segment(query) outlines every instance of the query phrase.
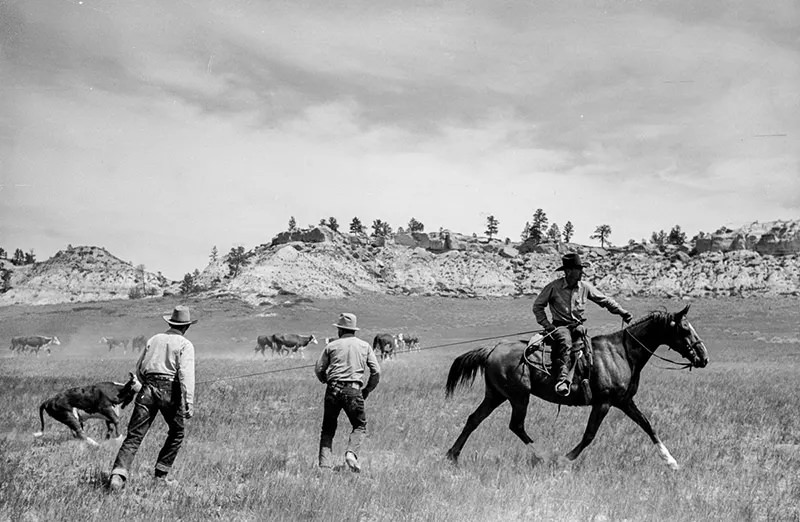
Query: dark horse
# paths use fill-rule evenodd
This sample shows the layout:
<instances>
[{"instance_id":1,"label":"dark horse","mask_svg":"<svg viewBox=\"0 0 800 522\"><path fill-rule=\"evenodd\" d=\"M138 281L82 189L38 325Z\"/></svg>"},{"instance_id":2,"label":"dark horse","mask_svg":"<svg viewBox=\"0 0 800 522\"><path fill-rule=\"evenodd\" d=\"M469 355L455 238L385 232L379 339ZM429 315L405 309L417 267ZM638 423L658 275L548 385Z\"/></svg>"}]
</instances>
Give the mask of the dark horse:
<instances>
[{"instance_id":1,"label":"dark horse","mask_svg":"<svg viewBox=\"0 0 800 522\"><path fill-rule=\"evenodd\" d=\"M677 313L653 312L620 331L592 337L593 365L589 378L591 390L591 411L586 429L581 442L565 456L574 461L591 442L611 406L619 408L647 433L667 465L673 469L678 469L678 464L658 437L647 419L634 402L634 397L638 389L641 371L659 346L666 345L689 361L688 367L705 367L708 362L706 348L686 317L689 305ZM535 395L549 402L574 406L585 405L581 393L572 393L565 398L555 394L551 376L539 370L532 371L523 359L526 344L518 341L502 341L492 347L482 347L457 357L450 368L446 386L446 395L450 397L458 385L472 382L480 369L485 375L486 390L483 401L469 417L459 437L447 453L449 460L456 462L468 437L495 409L507 400L511 403L512 410L509 428L527 445L534 443L526 432L524 424L530 395Z\"/></svg>"}]
</instances>

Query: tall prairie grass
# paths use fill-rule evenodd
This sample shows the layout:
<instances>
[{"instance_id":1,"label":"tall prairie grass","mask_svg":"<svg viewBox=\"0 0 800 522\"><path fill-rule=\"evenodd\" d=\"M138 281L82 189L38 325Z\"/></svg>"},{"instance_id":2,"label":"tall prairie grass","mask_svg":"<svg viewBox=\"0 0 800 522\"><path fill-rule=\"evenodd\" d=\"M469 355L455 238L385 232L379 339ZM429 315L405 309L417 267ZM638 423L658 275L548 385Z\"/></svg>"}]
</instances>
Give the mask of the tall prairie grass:
<instances>
[{"instance_id":1,"label":"tall prairie grass","mask_svg":"<svg viewBox=\"0 0 800 522\"><path fill-rule=\"evenodd\" d=\"M175 304L170 301L96 303L92 305L0 309L0 335L6 340L12 335L46 333L68 339L50 358L6 355L0 359L0 394L6 407L0 419L0 520L436 520L800 520L800 391L800 308L798 300L702 300L694 303L689 317L710 350L710 367L686 373L659 368L665 363L654 361L644 370L637 402L681 466L677 473L664 467L646 435L619 411L611 410L594 441L572 465L558 465L554 455L564 454L581 439L589 409L556 407L532 397L526 426L540 450L552 458L532 467L529 450L509 430L510 407L503 405L479 427L467 443L457 468L443 457L483 395L482 378L445 401L443 385L452 359L477 343L400 355L384 364L381 384L367 402L369 436L360 455L363 473L321 472L315 467L324 389L310 368L320 347L309 349L306 359L275 359L252 355L256 335L280 331L313 332L319 338L333 334L332 323L341 310L356 311L365 340L382 330L418 333L423 347L533 329L529 299L467 300L368 296L358 300L322 301L266 311L231 301L189 303L203 319L187 334L198 346L196 416L188 422L188 435L172 473L179 485L168 489L151 481L156 456L167 430L162 420L156 421L135 460L129 487L121 494L110 495L104 486L119 443L109 440L95 450L71 439L67 428L46 416L46 436L37 440L39 402L67 387L124 377L136 355L111 352L96 343L100 335L154 333L164 328L159 316ZM680 309L682 301L633 300L624 304L638 315L657 308ZM613 330L619 323L602 310L591 310L590 327L597 332ZM343 414L333 449L341 461L350 426ZM296 366L302 369L241 378L237 376ZM91 420L90 435L101 439L104 426Z\"/></svg>"}]
</instances>

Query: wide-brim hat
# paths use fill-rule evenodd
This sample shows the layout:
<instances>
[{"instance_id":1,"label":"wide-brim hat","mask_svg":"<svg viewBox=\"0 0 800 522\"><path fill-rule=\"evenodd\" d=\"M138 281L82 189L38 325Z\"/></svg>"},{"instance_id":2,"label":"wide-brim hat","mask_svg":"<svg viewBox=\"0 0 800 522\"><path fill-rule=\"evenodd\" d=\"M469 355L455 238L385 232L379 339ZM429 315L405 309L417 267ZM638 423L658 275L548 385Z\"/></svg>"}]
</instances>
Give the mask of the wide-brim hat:
<instances>
[{"instance_id":1,"label":"wide-brim hat","mask_svg":"<svg viewBox=\"0 0 800 522\"><path fill-rule=\"evenodd\" d=\"M578 253L567 253L562 258L562 266L556 269L556 271L562 271L568 269L581 269L592 266L589 262L582 262L582 261Z\"/></svg>"},{"instance_id":2,"label":"wide-brim hat","mask_svg":"<svg viewBox=\"0 0 800 522\"><path fill-rule=\"evenodd\" d=\"M349 313L341 313L337 322L332 325L338 328L354 331L360 330L357 326L357 318L355 314Z\"/></svg>"},{"instance_id":3,"label":"wide-brim hat","mask_svg":"<svg viewBox=\"0 0 800 522\"><path fill-rule=\"evenodd\" d=\"M180 326L195 324L198 320L191 320L190 310L186 307L178 304L174 309L171 315L164 315L163 317L166 322L171 325Z\"/></svg>"}]
</instances>

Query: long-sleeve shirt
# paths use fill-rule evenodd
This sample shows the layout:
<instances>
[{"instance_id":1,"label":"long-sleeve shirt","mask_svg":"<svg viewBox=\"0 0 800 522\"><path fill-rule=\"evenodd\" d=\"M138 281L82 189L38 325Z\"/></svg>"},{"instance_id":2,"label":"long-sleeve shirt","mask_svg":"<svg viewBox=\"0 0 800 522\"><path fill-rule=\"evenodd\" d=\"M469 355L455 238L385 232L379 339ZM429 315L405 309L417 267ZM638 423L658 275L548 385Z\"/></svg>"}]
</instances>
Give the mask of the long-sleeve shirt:
<instances>
[{"instance_id":1,"label":"long-sleeve shirt","mask_svg":"<svg viewBox=\"0 0 800 522\"><path fill-rule=\"evenodd\" d=\"M154 374L179 379L183 404L188 407L193 405L195 382L195 352L193 344L178 331L173 328L164 333L160 333L150 338L137 363L137 371L140 381L145 382L148 374Z\"/></svg>"},{"instance_id":2,"label":"long-sleeve shirt","mask_svg":"<svg viewBox=\"0 0 800 522\"><path fill-rule=\"evenodd\" d=\"M340 382L344 383L353 382L363 384L365 369L369 367L370 375L364 390L369 393L377 386L379 379L380 367L372 347L366 342L354 336L348 336L331 341L323 350L315 366L315 372L318 379L324 383Z\"/></svg>"},{"instance_id":3,"label":"long-sleeve shirt","mask_svg":"<svg viewBox=\"0 0 800 522\"><path fill-rule=\"evenodd\" d=\"M533 303L533 312L537 322L544 327L565 325L571 323L585 321L585 311L587 299L617 315L623 316L628 313L615 301L598 290L590 283L579 281L576 287L568 287L565 277L553 281L544 287ZM549 306L552 319L552 324L544 311Z\"/></svg>"}]
</instances>

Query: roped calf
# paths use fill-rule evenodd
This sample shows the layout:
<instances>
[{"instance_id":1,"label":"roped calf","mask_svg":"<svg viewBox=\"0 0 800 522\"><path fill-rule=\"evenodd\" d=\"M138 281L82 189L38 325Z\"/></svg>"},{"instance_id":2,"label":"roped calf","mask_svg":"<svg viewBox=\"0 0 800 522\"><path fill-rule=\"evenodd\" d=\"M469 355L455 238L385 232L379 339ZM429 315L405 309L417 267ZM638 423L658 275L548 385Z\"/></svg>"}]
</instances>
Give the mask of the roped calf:
<instances>
[{"instance_id":1,"label":"roped calf","mask_svg":"<svg viewBox=\"0 0 800 522\"><path fill-rule=\"evenodd\" d=\"M39 408L41 431L34 433L34 437L41 437L44 433L44 416L45 411L53 418L69 427L75 437L83 440L93 446L98 446L98 443L86 435L84 428L85 421L94 418L105 420L107 428L106 439L112 438L112 433L115 438L121 438L119 427L120 410L125 407L132 401L141 388L141 384L133 373L129 373L129 380L124 384L112 382L103 382L88 386L71 388L59 393L53 397L44 401Z\"/></svg>"}]
</instances>

